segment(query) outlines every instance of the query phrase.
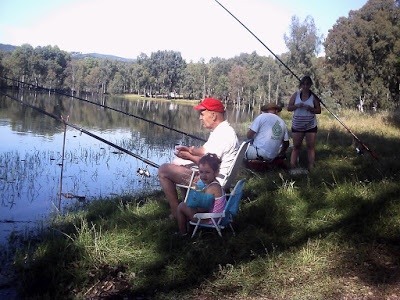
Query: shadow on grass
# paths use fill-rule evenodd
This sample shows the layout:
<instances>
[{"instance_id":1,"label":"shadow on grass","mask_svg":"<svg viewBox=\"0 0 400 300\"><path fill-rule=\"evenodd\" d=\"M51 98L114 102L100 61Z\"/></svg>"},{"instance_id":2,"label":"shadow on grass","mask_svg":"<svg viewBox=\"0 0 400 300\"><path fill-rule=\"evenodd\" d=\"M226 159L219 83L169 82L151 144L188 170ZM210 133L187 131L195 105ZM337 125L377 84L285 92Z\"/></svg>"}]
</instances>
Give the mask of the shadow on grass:
<instances>
[{"instance_id":1,"label":"shadow on grass","mask_svg":"<svg viewBox=\"0 0 400 300\"><path fill-rule=\"evenodd\" d=\"M397 244L400 234L398 219L400 208L398 195L400 191L397 181L400 167L395 159L394 150L383 152L379 162L372 158L348 153L353 143L346 140L346 134L336 131L335 137L336 144L318 145L318 164L312 174L292 177L285 173L262 174L259 179L249 178L245 188L240 212L235 221L236 237L226 229L222 239L214 231L202 231L194 239L177 237L173 234L177 227L175 222L167 220L169 207L163 202L145 214L133 213L119 203L140 206L153 206L156 199L165 199L162 193L155 194L149 202L145 199L121 199L105 201L88 209L85 218L89 224L101 224L103 232L116 230L120 232L131 231L135 236L128 243L143 245L143 252L156 253L153 257L148 254L109 267L122 270L111 277L115 280L133 272L134 276L126 280L113 296L113 300L125 297L150 299L161 293L172 297L189 292L218 277L222 269L229 265L242 265L258 257L267 257L268 252L284 254L289 249L304 247L309 239L328 239L332 236L340 243L355 245L342 253L337 262L338 274L352 276L357 276L366 282L375 285L395 283L399 281L399 248ZM73 294L84 295L84 291L105 280L102 267L89 265L85 259L86 249L62 235L56 235L61 238L56 241L48 239L29 254L25 264L17 271L23 276L24 294L32 298L49 297L69 298ZM400 146L399 140L384 141L379 137L364 136L366 140ZM70 222L59 229L72 235L77 234L75 227L80 224ZM228 283L216 293L234 292L237 287ZM384 178L383 174L390 174L393 178L385 179L388 184L380 189L378 182ZM340 271L340 265L348 266L347 271ZM322 137L328 133L320 131ZM376 252L383 258L377 259Z\"/></svg>"}]
</instances>

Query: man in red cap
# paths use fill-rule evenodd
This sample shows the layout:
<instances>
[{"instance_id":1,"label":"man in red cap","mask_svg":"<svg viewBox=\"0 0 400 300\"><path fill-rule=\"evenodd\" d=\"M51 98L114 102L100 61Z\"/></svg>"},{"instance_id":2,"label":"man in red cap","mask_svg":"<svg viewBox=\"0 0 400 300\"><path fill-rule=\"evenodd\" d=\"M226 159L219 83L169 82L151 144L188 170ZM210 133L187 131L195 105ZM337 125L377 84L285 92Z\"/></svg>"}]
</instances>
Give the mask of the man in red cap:
<instances>
[{"instance_id":1,"label":"man in red cap","mask_svg":"<svg viewBox=\"0 0 400 300\"><path fill-rule=\"evenodd\" d=\"M213 98L205 98L200 104L193 107L200 112L199 118L203 126L211 131L210 135L206 143L202 146L198 148L185 146L178 146L174 154L183 162L197 165L201 157L207 153L214 153L221 159L220 172L218 179L223 179L235 157L238 147L238 139L234 130L226 120L224 115L225 111L224 105L220 100ZM177 164L178 159L173 163L166 163L161 165L158 170L158 174L161 185L171 208L171 216L175 218L177 209L179 202L176 184L189 184L188 180L192 172L189 167L191 165Z\"/></svg>"}]
</instances>

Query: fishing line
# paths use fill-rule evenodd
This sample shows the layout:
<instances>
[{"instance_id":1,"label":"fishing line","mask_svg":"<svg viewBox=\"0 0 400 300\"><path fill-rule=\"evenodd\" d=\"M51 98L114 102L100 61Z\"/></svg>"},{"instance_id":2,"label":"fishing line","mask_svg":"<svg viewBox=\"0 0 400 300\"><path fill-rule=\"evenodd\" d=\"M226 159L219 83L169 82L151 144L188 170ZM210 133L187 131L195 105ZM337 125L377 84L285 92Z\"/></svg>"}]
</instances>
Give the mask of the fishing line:
<instances>
[{"instance_id":1,"label":"fishing line","mask_svg":"<svg viewBox=\"0 0 400 300\"><path fill-rule=\"evenodd\" d=\"M156 168L159 168L159 165L130 151L115 144L96 135L74 124L70 123L62 118L48 112L40 108L25 102L5 93L4 92L0 90L0 94L10 98L15 101L19 102L21 104L31 108L52 118L79 131L96 139L115 148L144 162L147 164Z\"/></svg>"},{"instance_id":2,"label":"fishing line","mask_svg":"<svg viewBox=\"0 0 400 300\"><path fill-rule=\"evenodd\" d=\"M206 140L202 138L182 131L151 120L146 119L142 117L114 108L88 100L83 98L67 94L67 93L62 92L55 89L51 89L40 86L33 84L22 82L18 80L0 76L2 78L31 86L38 89L44 90L55 93L61 95L74 98L88 103L102 107L110 110L130 116L150 123L159 126L179 133L192 138L205 142Z\"/></svg>"},{"instance_id":3,"label":"fishing line","mask_svg":"<svg viewBox=\"0 0 400 300\"><path fill-rule=\"evenodd\" d=\"M240 24L254 37L280 62L298 81L302 81L301 80L283 61L263 42L246 26L234 15L225 7L217 0L214 1L218 4L229 14ZM311 92L325 108L353 137L356 140L360 143L363 148L367 151L377 160L378 160L378 158L376 154L370 149L340 120L339 117L334 114L325 104L315 93L311 91Z\"/></svg>"}]
</instances>

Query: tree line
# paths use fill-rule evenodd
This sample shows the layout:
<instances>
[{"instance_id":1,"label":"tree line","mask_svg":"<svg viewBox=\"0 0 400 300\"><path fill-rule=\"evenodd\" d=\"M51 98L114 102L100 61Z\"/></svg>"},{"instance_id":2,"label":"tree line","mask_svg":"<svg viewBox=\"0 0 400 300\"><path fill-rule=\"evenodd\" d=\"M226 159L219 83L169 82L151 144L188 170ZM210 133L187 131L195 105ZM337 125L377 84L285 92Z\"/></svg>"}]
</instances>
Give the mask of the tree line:
<instances>
[{"instance_id":1,"label":"tree line","mask_svg":"<svg viewBox=\"0 0 400 300\"><path fill-rule=\"evenodd\" d=\"M339 18L323 42L323 36L319 36L314 20L310 15L301 22L297 16L292 17L289 34L283 37L289 52L277 56L284 64L278 61L274 55L261 56L254 52L250 54L243 53L236 57L228 59L214 57L207 63L203 60L196 62L186 62L178 51L158 51L147 55L142 53L133 61L87 57L79 59L55 46L35 47L25 44L12 51L0 51L0 75L17 81L0 79L0 85L15 86L20 81L51 89L60 89L76 95L93 94L138 94L153 97L164 97L192 99L201 99L206 96L211 95L236 106L245 105L252 107L269 102L286 102L298 85L298 81L293 74L299 77L310 75L314 81L313 91L326 103L337 106L370 110L375 109L394 109L400 102L400 0L369 0L361 9L349 12L348 17ZM325 56L318 56L322 45L325 50Z\"/></svg>"}]
</instances>

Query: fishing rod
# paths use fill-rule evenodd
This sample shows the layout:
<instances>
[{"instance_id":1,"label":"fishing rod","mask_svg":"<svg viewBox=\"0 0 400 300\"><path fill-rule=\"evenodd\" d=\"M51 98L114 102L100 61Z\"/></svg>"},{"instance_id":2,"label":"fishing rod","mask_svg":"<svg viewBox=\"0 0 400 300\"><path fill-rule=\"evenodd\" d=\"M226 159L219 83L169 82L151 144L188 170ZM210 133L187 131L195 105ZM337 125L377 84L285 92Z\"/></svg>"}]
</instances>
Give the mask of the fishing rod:
<instances>
[{"instance_id":1,"label":"fishing rod","mask_svg":"<svg viewBox=\"0 0 400 300\"><path fill-rule=\"evenodd\" d=\"M29 107L54 119L79 131L96 139L115 148L144 162L147 164L156 168L159 168L159 165L128 150L111 142L100 137L74 124L70 123L62 118L48 112L40 108L25 102L14 97L8 94L7 94L0 90L0 94L1 94L12 99L12 100L16 101L25 106Z\"/></svg>"},{"instance_id":2,"label":"fishing rod","mask_svg":"<svg viewBox=\"0 0 400 300\"><path fill-rule=\"evenodd\" d=\"M65 93L55 89L51 89L40 86L33 84L19 81L19 80L14 79L1 76L0 77L2 78L13 81L31 86L38 89L44 90L55 93L61 95L74 98L88 103L102 107L107 109L133 117L150 123L159 126L179 133L192 138L205 142L206 140L202 138L182 131L151 120L146 119L137 115L132 114L115 108L110 107L106 105L100 104L93 101Z\"/></svg>"},{"instance_id":3,"label":"fishing rod","mask_svg":"<svg viewBox=\"0 0 400 300\"><path fill-rule=\"evenodd\" d=\"M214 1L218 4L229 14L240 24L254 37L277 59L298 81L302 81L301 80L283 61L262 41L246 26L234 15L224 6L217 0ZM359 142L363 148L367 151L377 160L378 160L378 158L376 154L370 149L341 121L339 117L330 110L325 104L315 93L311 91L311 92L330 114L349 132L357 142Z\"/></svg>"}]
</instances>

